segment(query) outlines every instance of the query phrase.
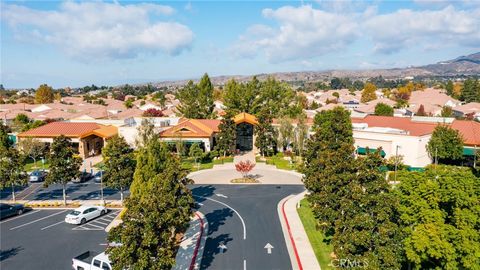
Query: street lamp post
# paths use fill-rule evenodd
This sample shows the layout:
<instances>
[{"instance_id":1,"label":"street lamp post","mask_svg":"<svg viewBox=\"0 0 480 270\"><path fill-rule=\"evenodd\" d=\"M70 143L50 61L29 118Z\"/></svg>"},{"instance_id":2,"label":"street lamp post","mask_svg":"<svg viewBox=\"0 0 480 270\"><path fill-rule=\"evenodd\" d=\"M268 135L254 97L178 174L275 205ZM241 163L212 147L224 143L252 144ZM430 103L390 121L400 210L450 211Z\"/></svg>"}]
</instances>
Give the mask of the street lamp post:
<instances>
[{"instance_id":1,"label":"street lamp post","mask_svg":"<svg viewBox=\"0 0 480 270\"><path fill-rule=\"evenodd\" d=\"M103 205L105 205L104 195L103 188L103 172L104 171L100 170L100 180L101 196L101 200Z\"/></svg>"},{"instance_id":2,"label":"street lamp post","mask_svg":"<svg viewBox=\"0 0 480 270\"><path fill-rule=\"evenodd\" d=\"M398 183L397 182L397 176L398 160L398 150L400 146L398 145L396 145L395 163L394 176L394 184Z\"/></svg>"}]
</instances>

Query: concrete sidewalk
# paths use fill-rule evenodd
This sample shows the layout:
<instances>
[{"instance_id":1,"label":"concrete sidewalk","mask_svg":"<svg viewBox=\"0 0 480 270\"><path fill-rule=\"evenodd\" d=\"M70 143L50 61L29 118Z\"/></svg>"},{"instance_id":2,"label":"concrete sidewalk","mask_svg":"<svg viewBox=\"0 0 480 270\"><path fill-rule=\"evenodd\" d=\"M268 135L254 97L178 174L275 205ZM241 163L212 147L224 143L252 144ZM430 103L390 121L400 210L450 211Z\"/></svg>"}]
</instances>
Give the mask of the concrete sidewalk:
<instances>
[{"instance_id":1,"label":"concrete sidewalk","mask_svg":"<svg viewBox=\"0 0 480 270\"><path fill-rule=\"evenodd\" d=\"M289 253L293 269L297 270L308 269L308 270L321 269L309 240L297 211L297 204L305 197L306 191L296 195L290 195L279 202L277 209L281 222L282 228Z\"/></svg>"},{"instance_id":2,"label":"concrete sidewalk","mask_svg":"<svg viewBox=\"0 0 480 270\"><path fill-rule=\"evenodd\" d=\"M205 243L207 236L207 221L203 214L197 211L191 221L189 227L184 235L184 239L181 243L176 255L176 264L171 270L187 270L200 269L201 262L203 254Z\"/></svg>"}]
</instances>

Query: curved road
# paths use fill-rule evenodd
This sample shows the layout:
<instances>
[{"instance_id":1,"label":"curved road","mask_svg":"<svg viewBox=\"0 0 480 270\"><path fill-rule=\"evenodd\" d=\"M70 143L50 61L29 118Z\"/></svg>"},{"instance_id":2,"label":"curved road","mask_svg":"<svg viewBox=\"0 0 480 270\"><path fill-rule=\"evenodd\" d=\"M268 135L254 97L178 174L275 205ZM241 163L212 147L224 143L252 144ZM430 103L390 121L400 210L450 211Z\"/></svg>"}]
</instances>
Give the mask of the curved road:
<instances>
[{"instance_id":1,"label":"curved road","mask_svg":"<svg viewBox=\"0 0 480 270\"><path fill-rule=\"evenodd\" d=\"M292 269L277 210L277 206L280 200L289 195L300 193L305 189L302 185L192 185L191 189L199 206L199 210L204 214L208 222L208 231L200 269ZM270 255L265 247L268 243L272 246Z\"/></svg>"}]
</instances>

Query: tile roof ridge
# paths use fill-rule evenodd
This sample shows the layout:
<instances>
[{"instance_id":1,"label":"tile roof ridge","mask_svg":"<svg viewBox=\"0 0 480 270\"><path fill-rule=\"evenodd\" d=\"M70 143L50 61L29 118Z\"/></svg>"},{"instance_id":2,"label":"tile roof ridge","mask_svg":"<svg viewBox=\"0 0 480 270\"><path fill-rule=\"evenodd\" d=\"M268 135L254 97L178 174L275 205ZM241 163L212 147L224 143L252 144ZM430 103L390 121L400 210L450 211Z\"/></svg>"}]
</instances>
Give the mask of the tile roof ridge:
<instances>
[{"instance_id":1,"label":"tile roof ridge","mask_svg":"<svg viewBox=\"0 0 480 270\"><path fill-rule=\"evenodd\" d=\"M200 122L202 121L197 121L200 119L189 119L191 120L190 122L194 125L199 128L203 131L211 133L213 132L213 129L212 129L206 125L202 123Z\"/></svg>"}]
</instances>

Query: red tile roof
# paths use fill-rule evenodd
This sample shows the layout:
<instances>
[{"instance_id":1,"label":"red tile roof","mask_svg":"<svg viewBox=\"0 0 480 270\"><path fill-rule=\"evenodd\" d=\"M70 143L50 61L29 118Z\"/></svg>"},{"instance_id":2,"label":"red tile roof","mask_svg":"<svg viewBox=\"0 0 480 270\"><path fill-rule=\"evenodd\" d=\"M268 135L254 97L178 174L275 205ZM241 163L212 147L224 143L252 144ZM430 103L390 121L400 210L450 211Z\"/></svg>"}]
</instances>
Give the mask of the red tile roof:
<instances>
[{"instance_id":1,"label":"red tile roof","mask_svg":"<svg viewBox=\"0 0 480 270\"><path fill-rule=\"evenodd\" d=\"M368 127L382 127L393 128L408 131L410 136L421 136L433 133L433 131L438 124L437 123L417 122L411 120L411 118L403 117L375 116L373 115L369 115L363 118L352 118L352 123L364 123L368 124ZM462 134L464 141L464 145L473 146L475 145L480 146L480 123L473 121L455 120L449 125L454 129L458 130Z\"/></svg>"},{"instance_id":2,"label":"red tile roof","mask_svg":"<svg viewBox=\"0 0 480 270\"><path fill-rule=\"evenodd\" d=\"M68 122L53 122L34 129L32 129L17 135L19 137L56 137L62 135L69 137L80 137L84 134L91 132L105 126L95 123Z\"/></svg>"},{"instance_id":3,"label":"red tile roof","mask_svg":"<svg viewBox=\"0 0 480 270\"><path fill-rule=\"evenodd\" d=\"M408 131L410 135L415 136L420 136L424 135L431 134L435 128L437 124L436 123L414 122L409 118L403 117L376 116L372 115L369 115L363 118L352 118L352 123L367 123L369 127L381 127L398 129Z\"/></svg>"},{"instance_id":4,"label":"red tile roof","mask_svg":"<svg viewBox=\"0 0 480 270\"><path fill-rule=\"evenodd\" d=\"M185 119L175 126L165 130L160 133L160 137L172 137L176 138L179 137L183 137L190 138L188 137L203 138L207 138L211 137L213 133L219 131L218 126L220 124L220 120L200 119Z\"/></svg>"},{"instance_id":5,"label":"red tile roof","mask_svg":"<svg viewBox=\"0 0 480 270\"><path fill-rule=\"evenodd\" d=\"M473 121L459 120L455 120L451 125L452 128L458 130L462 135L464 139L464 144L470 146L480 146L480 123Z\"/></svg>"}]
</instances>

